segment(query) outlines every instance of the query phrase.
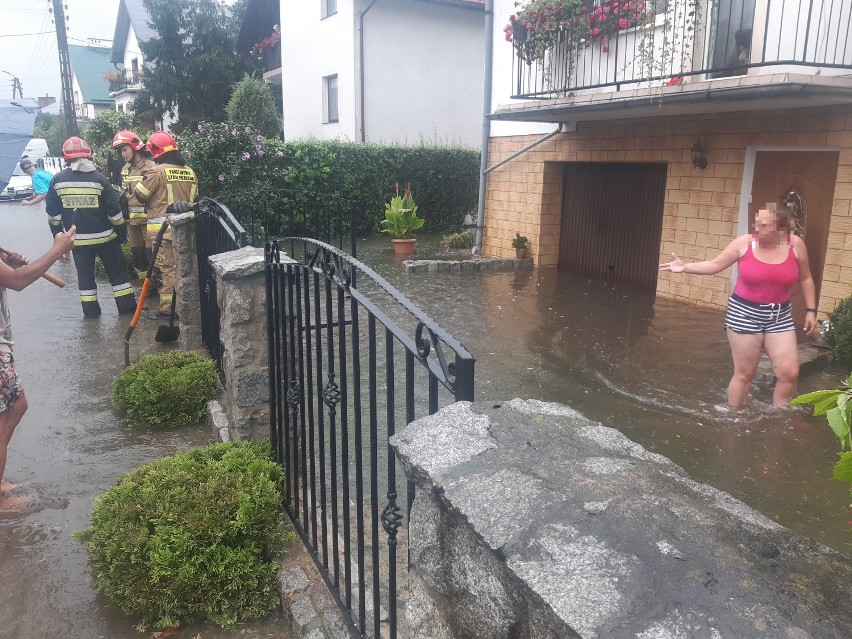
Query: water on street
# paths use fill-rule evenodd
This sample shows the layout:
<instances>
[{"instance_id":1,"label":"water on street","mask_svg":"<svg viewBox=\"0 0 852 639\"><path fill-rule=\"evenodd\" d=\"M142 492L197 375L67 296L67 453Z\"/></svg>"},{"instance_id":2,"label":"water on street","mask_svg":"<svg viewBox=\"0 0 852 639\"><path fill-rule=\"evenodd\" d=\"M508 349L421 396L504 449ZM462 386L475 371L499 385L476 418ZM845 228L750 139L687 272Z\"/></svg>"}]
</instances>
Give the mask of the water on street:
<instances>
[{"instance_id":1,"label":"water on street","mask_svg":"<svg viewBox=\"0 0 852 639\"><path fill-rule=\"evenodd\" d=\"M726 406L726 389L733 368L723 324L724 312L659 298L655 300L652 292L546 269L508 273L405 273L386 236L360 241L357 258L381 273L476 356L476 400L499 401L518 397L565 403L589 417L619 430L638 443L675 461L696 479L728 492L776 521L848 554L852 554L852 519L848 484L830 479L840 446L823 417L811 417L809 409L775 409L771 404L771 387L755 385L749 407L735 411ZM799 393L836 387L850 372L831 366L800 378ZM434 259L443 256L435 236L420 235L414 259Z\"/></svg>"},{"instance_id":2,"label":"water on street","mask_svg":"<svg viewBox=\"0 0 852 639\"><path fill-rule=\"evenodd\" d=\"M8 291L13 326L15 363L29 402L29 409L11 440L5 479L20 484L28 503L21 513L0 512L0 637L36 639L84 638L135 639L152 635L140 633L132 621L92 588L86 551L71 536L72 531L85 529L92 507L92 496L109 489L117 477L148 461L210 443L213 435L207 425L164 432L149 432L122 423L109 400L112 382L124 366L123 339L130 317L118 316L107 281L99 282L99 298L104 314L98 319L83 319L73 263L59 262L49 271L68 283L62 290L41 279L21 292ZM16 203L0 203L0 246L34 259L50 247L51 237L43 204L25 208ZM275 619L243 624L228 632L212 625L185 628L177 638L200 636L205 639L288 637L287 624ZM132 339L131 360L163 347L152 340L159 322L141 319Z\"/></svg>"}]
</instances>

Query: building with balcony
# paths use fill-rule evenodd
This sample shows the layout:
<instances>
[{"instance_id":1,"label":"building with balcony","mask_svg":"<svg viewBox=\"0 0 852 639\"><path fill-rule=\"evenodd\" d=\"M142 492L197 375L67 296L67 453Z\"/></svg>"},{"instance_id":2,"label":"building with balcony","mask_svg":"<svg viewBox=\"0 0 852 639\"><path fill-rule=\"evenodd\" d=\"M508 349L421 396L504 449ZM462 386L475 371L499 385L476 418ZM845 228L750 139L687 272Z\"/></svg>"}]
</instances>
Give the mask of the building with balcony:
<instances>
[{"instance_id":1,"label":"building with balcony","mask_svg":"<svg viewBox=\"0 0 852 639\"><path fill-rule=\"evenodd\" d=\"M756 207L769 201L786 202L796 210L796 229L808 247L821 318L852 290L852 3L827 0L552 0L552 13L528 21L513 0L495 0L492 120L489 167L538 140L543 142L488 173L483 252L508 257L516 231L530 238L536 264L649 287L659 295L723 307L731 288L731 271L713 276L659 274L657 266L674 252L689 262L713 257L736 236L750 231ZM794 291L794 312L800 324L805 306Z\"/></svg>"},{"instance_id":2,"label":"building with balcony","mask_svg":"<svg viewBox=\"0 0 852 639\"><path fill-rule=\"evenodd\" d=\"M128 112L132 110L133 103L142 87L141 74L144 63L144 58L139 44L157 36L149 25L149 16L142 0L120 0L117 17L110 60L117 72L110 84L110 95L115 101L116 109L122 112Z\"/></svg>"},{"instance_id":3,"label":"building with balcony","mask_svg":"<svg viewBox=\"0 0 852 639\"><path fill-rule=\"evenodd\" d=\"M485 41L483 0L322 0L318 2L282 2L280 14L284 129L286 139L310 137L380 143L456 143L479 148L481 139L484 45Z\"/></svg>"},{"instance_id":4,"label":"building with balcony","mask_svg":"<svg viewBox=\"0 0 852 639\"><path fill-rule=\"evenodd\" d=\"M111 51L108 47L93 45L68 45L68 49L72 78L72 90L74 101L75 115L78 120L90 120L105 111L115 109L115 102L109 95L108 84L103 75L113 69L109 60Z\"/></svg>"},{"instance_id":5,"label":"building with balcony","mask_svg":"<svg viewBox=\"0 0 852 639\"><path fill-rule=\"evenodd\" d=\"M237 53L256 56L263 62L263 78L266 83L275 86L275 90L279 92L282 81L281 48L281 33L279 22L281 13L280 0L249 0L246 7L245 15L236 44Z\"/></svg>"}]
</instances>

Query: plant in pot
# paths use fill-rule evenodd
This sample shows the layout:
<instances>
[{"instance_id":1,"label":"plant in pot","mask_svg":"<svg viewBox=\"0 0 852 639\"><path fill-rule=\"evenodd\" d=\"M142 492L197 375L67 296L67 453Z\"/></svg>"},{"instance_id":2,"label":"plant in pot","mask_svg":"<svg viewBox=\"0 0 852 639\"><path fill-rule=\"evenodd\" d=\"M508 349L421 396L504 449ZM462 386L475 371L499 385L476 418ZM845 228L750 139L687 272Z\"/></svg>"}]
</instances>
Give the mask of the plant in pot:
<instances>
[{"instance_id":1,"label":"plant in pot","mask_svg":"<svg viewBox=\"0 0 852 639\"><path fill-rule=\"evenodd\" d=\"M529 241L527 237L523 236L516 232L516 237L512 241L512 247L516 250L516 259L524 259L527 257Z\"/></svg>"},{"instance_id":2,"label":"plant in pot","mask_svg":"<svg viewBox=\"0 0 852 639\"><path fill-rule=\"evenodd\" d=\"M416 240L414 232L424 226L425 220L417 216L417 208L410 187L406 187L402 196L399 195L399 184L395 183L396 195L391 201L385 205L385 219L381 221L383 227L382 231L391 235L395 254L400 255L408 255L414 252Z\"/></svg>"}]
</instances>

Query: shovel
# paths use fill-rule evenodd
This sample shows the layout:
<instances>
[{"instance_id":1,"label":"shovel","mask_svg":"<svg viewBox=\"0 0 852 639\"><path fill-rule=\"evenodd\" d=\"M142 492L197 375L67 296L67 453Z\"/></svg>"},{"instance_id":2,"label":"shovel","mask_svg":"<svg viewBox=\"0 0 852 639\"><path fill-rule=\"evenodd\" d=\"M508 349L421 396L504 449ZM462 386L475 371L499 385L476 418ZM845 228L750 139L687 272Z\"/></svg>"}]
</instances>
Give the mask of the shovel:
<instances>
[{"instance_id":1,"label":"shovel","mask_svg":"<svg viewBox=\"0 0 852 639\"><path fill-rule=\"evenodd\" d=\"M168 222L164 222L161 226L153 245L149 266L145 276L135 312L126 333L124 343L125 365L130 366L130 338L141 316L148 290L151 284L151 279L157 254L159 250L162 239L168 227ZM172 308L174 311L174 304Z\"/></svg>"},{"instance_id":2,"label":"shovel","mask_svg":"<svg viewBox=\"0 0 852 639\"><path fill-rule=\"evenodd\" d=\"M177 294L175 290L172 297L170 316L168 325L161 325L159 326L155 336L155 341L163 343L174 342L178 340L180 336L180 328L174 326Z\"/></svg>"}]
</instances>

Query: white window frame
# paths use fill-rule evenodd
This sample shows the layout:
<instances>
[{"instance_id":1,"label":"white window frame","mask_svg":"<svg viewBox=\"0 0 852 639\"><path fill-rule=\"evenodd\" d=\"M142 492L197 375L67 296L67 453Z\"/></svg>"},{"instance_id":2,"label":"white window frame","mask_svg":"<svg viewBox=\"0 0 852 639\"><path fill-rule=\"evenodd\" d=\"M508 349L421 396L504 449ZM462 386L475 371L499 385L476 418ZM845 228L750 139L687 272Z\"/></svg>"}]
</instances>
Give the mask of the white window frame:
<instances>
[{"instance_id":1,"label":"white window frame","mask_svg":"<svg viewBox=\"0 0 852 639\"><path fill-rule=\"evenodd\" d=\"M327 124L339 122L339 82L337 73L322 77L323 118L323 123Z\"/></svg>"}]
</instances>

